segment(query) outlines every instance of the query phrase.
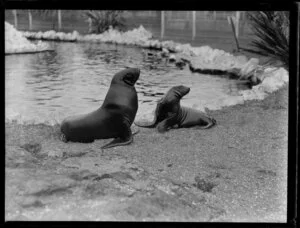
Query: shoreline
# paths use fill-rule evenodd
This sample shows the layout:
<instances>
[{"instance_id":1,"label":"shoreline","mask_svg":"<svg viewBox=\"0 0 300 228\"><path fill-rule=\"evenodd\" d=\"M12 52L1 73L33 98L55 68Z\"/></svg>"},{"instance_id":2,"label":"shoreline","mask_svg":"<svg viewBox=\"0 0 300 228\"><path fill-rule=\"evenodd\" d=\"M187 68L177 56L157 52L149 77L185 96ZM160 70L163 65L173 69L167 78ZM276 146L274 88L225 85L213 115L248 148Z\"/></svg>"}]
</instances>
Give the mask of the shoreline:
<instances>
[{"instance_id":1,"label":"shoreline","mask_svg":"<svg viewBox=\"0 0 300 228\"><path fill-rule=\"evenodd\" d=\"M284 86L275 91L271 93L265 98L261 100L247 100L241 104L236 104L228 106L225 106L220 109L213 110L206 108L206 113L210 115L216 115L218 116L224 112L228 112L240 110L244 108L248 108L254 106L259 106L266 107L263 109L267 109L267 106L271 103L273 104L271 108L275 107L277 109L288 109L288 85L284 85ZM42 122L35 122L35 120L31 120L27 122L23 122L18 119L9 119L5 118L5 125L18 125L31 126L40 125L48 127L58 128L60 126L60 122L56 121ZM148 112L142 115L141 119L151 121L154 115L152 111ZM132 123L131 127L136 128L141 128ZM148 119L144 117L148 117ZM281 100L284 99L284 101Z\"/></svg>"},{"instance_id":2,"label":"shoreline","mask_svg":"<svg viewBox=\"0 0 300 228\"><path fill-rule=\"evenodd\" d=\"M277 90L270 93L262 99L256 99L244 100L243 103L239 103L231 105L223 106L221 108L217 109L210 109L206 107L195 107L195 109L205 112L208 114L217 113L227 110L243 107L245 107L252 103L260 102L264 103L268 101L264 101L272 98L275 94L280 93L288 88L288 84L285 84L285 85L281 87ZM9 118L5 117L5 124L11 124L30 125L34 125L45 124L43 125L54 127L59 125L60 121L53 119L45 121L41 120L29 119L23 119L21 115L16 115L18 116L11 117ZM146 121L152 121L154 108L153 110L142 113L137 112L136 116L135 121L141 120ZM186 106L183 102L181 105ZM134 123L131 125L134 126Z\"/></svg>"}]
</instances>

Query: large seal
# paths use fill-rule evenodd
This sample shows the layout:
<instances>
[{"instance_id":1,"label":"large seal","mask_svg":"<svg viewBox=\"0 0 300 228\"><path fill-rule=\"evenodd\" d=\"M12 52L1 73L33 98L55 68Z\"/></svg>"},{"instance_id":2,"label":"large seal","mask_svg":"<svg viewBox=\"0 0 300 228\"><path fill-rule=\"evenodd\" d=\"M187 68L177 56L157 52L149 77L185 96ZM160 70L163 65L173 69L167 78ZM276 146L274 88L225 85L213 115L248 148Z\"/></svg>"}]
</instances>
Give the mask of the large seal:
<instances>
[{"instance_id":1,"label":"large seal","mask_svg":"<svg viewBox=\"0 0 300 228\"><path fill-rule=\"evenodd\" d=\"M156 107L154 115L154 120L150 123L144 123L146 124L138 123L134 123L140 127L152 128L157 127L159 132L164 132L171 128L187 128L196 126L200 129L208 129L216 124L216 120L204 113L194 109L180 106L180 101L182 97L189 93L190 88L180 85L182 86L176 86L171 88L162 99L159 100Z\"/></svg>"},{"instance_id":2,"label":"large seal","mask_svg":"<svg viewBox=\"0 0 300 228\"><path fill-rule=\"evenodd\" d=\"M134 120L138 109L138 100L137 93L134 86L140 75L140 70L136 68L130 68L121 71L114 75L109 89L102 106L98 109L88 114L71 117L66 118L61 124L62 140L66 142L68 141L79 142L92 142L96 139L116 138L114 140L100 148L104 149L117 146L130 144L133 140L132 133L130 127Z\"/></svg>"}]
</instances>

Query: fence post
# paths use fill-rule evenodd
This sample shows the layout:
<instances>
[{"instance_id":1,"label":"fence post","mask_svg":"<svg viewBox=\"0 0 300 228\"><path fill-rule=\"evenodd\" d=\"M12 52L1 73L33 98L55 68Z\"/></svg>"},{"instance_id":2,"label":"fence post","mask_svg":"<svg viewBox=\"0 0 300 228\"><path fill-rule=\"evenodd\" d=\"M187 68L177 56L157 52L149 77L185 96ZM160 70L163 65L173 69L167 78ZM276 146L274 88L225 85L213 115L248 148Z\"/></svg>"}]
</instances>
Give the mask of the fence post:
<instances>
[{"instance_id":1,"label":"fence post","mask_svg":"<svg viewBox=\"0 0 300 228\"><path fill-rule=\"evenodd\" d=\"M216 31L217 27L217 12L215 11L213 11L214 24L214 28Z\"/></svg>"},{"instance_id":2,"label":"fence post","mask_svg":"<svg viewBox=\"0 0 300 228\"><path fill-rule=\"evenodd\" d=\"M61 14L61 10L58 10L57 14L58 12L58 30L60 31L62 27Z\"/></svg>"},{"instance_id":3,"label":"fence post","mask_svg":"<svg viewBox=\"0 0 300 228\"><path fill-rule=\"evenodd\" d=\"M32 17L31 10L28 10L29 24L29 29L31 32L32 28Z\"/></svg>"},{"instance_id":4,"label":"fence post","mask_svg":"<svg viewBox=\"0 0 300 228\"><path fill-rule=\"evenodd\" d=\"M89 16L88 21L88 33L92 33L93 32L92 25L92 20Z\"/></svg>"},{"instance_id":5,"label":"fence post","mask_svg":"<svg viewBox=\"0 0 300 228\"><path fill-rule=\"evenodd\" d=\"M12 10L12 11L14 18L14 23L16 30L18 26L17 12L17 10Z\"/></svg>"},{"instance_id":6,"label":"fence post","mask_svg":"<svg viewBox=\"0 0 300 228\"><path fill-rule=\"evenodd\" d=\"M192 31L192 40L194 40L196 36L196 11L192 11L192 24L193 22Z\"/></svg>"},{"instance_id":7,"label":"fence post","mask_svg":"<svg viewBox=\"0 0 300 228\"><path fill-rule=\"evenodd\" d=\"M165 28L165 11L161 11L161 38L165 37L164 36Z\"/></svg>"},{"instance_id":8,"label":"fence post","mask_svg":"<svg viewBox=\"0 0 300 228\"><path fill-rule=\"evenodd\" d=\"M232 15L231 17L228 17L228 21L231 25L234 37L236 42L237 50L238 52L240 49L238 39L238 37L236 35L236 31L233 19Z\"/></svg>"},{"instance_id":9,"label":"fence post","mask_svg":"<svg viewBox=\"0 0 300 228\"><path fill-rule=\"evenodd\" d=\"M241 11L240 14L240 22L241 20L240 33L242 37L244 34L244 29L246 21L245 20L245 11Z\"/></svg>"},{"instance_id":10,"label":"fence post","mask_svg":"<svg viewBox=\"0 0 300 228\"><path fill-rule=\"evenodd\" d=\"M236 11L235 24L236 37L238 38L239 36L239 25L240 15L240 11Z\"/></svg>"}]
</instances>

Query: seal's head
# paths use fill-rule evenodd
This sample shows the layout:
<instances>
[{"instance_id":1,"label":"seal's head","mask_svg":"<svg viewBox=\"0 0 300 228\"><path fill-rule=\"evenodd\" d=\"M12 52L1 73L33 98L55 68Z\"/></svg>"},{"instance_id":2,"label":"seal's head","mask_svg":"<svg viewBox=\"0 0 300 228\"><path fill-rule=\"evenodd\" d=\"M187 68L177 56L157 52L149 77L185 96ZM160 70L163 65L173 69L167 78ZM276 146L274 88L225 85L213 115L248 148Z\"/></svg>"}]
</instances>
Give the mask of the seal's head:
<instances>
[{"instance_id":1,"label":"seal's head","mask_svg":"<svg viewBox=\"0 0 300 228\"><path fill-rule=\"evenodd\" d=\"M134 86L137 80L139 79L140 71L138 68L130 68L123 70L117 73L112 80L112 83L125 83L130 86Z\"/></svg>"},{"instance_id":2,"label":"seal's head","mask_svg":"<svg viewBox=\"0 0 300 228\"><path fill-rule=\"evenodd\" d=\"M178 86L175 86L170 89L170 92L172 92L176 98L180 99L184 96L190 92L190 88L182 85Z\"/></svg>"},{"instance_id":3,"label":"seal's head","mask_svg":"<svg viewBox=\"0 0 300 228\"><path fill-rule=\"evenodd\" d=\"M191 88L181 85L179 86L175 86L170 89L169 90L166 94L161 100L161 103L166 104L179 104L180 101L182 97L189 93L190 89Z\"/></svg>"}]
</instances>

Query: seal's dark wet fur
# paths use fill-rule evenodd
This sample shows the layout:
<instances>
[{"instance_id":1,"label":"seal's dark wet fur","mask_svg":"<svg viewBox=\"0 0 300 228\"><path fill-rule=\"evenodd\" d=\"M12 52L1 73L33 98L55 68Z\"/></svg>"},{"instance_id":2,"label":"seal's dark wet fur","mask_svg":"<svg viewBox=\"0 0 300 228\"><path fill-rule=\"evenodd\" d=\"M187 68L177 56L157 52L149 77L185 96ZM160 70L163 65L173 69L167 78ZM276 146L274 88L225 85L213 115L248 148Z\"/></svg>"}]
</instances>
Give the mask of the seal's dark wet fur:
<instances>
[{"instance_id":1,"label":"seal's dark wet fur","mask_svg":"<svg viewBox=\"0 0 300 228\"><path fill-rule=\"evenodd\" d=\"M116 138L111 142L101 148L103 149L116 146L131 144L133 139L130 127L134 120L138 109L138 97L134 86L140 75L140 70L136 68L130 68L118 72L113 78L109 90L101 107L93 112L83 115L65 118L61 125L62 138L65 142L69 141L78 142L92 142L96 139Z\"/></svg>"},{"instance_id":2,"label":"seal's dark wet fur","mask_svg":"<svg viewBox=\"0 0 300 228\"><path fill-rule=\"evenodd\" d=\"M168 129L177 127L178 128L187 128L196 126L200 129L208 129L216 124L216 120L204 113L194 109L180 106L180 102L181 98L190 92L190 88L180 85L182 86L176 86L171 88L166 94L163 98L158 101L154 115L154 120L150 123L143 124L141 123L135 123L136 125L141 127L152 128L157 127L158 131L161 132L167 131Z\"/></svg>"}]
</instances>

